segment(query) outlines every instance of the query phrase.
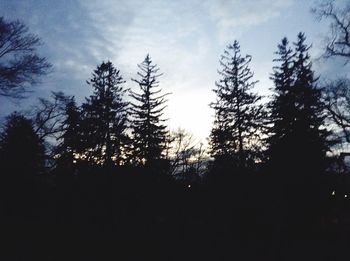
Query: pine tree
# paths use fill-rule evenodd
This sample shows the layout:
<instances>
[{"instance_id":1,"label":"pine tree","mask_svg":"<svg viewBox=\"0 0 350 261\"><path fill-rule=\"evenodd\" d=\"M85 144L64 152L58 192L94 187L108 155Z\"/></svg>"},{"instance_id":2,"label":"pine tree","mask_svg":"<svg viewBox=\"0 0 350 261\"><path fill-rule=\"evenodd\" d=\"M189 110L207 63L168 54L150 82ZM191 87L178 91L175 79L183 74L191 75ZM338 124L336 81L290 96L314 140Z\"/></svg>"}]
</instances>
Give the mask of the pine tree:
<instances>
[{"instance_id":1,"label":"pine tree","mask_svg":"<svg viewBox=\"0 0 350 261\"><path fill-rule=\"evenodd\" d=\"M330 147L329 133L324 124L325 115L324 111L325 107L321 99L321 91L317 86L317 79L314 75L308 51L311 47L305 44L305 34L299 33L293 51L289 48L287 39L284 38L278 48L278 58L273 61L280 63L274 69L273 78L275 86L275 94L270 104L272 124L272 134L269 140L269 161L271 177L270 184L274 184L269 188L273 191L278 208L276 215L283 215L281 219L285 224L287 234L306 233L310 229L323 203L322 199L326 191L323 186L323 182L328 160L326 154Z\"/></svg>"},{"instance_id":2,"label":"pine tree","mask_svg":"<svg viewBox=\"0 0 350 261\"><path fill-rule=\"evenodd\" d=\"M164 123L165 119L162 118L166 100L165 98L168 94L160 94L162 90L159 87L159 83L158 79L162 74L158 73L159 69L156 64L153 64L149 55L147 55L142 63L138 65L140 71L137 73L140 79L131 79L139 85L140 91L139 93L131 91L131 96L137 103L131 103L132 107L133 121L132 119L133 137L134 141L133 146L133 155L135 163L147 166L154 166L158 164L163 157L163 154L166 147L167 126Z\"/></svg>"},{"instance_id":3,"label":"pine tree","mask_svg":"<svg viewBox=\"0 0 350 261\"><path fill-rule=\"evenodd\" d=\"M222 78L216 84L214 91L217 96L216 102L212 103L211 106L215 111L215 116L214 125L211 132L210 137L211 156L217 161L232 162L236 167L245 168L254 161L254 156L255 146L261 142L260 131L264 113L263 106L259 104L261 97L251 91L257 82L253 80L253 73L249 67L251 60L251 55L242 56L240 50L240 46L237 40L232 45L228 45L220 60L220 64L221 68L218 72Z\"/></svg>"},{"instance_id":4,"label":"pine tree","mask_svg":"<svg viewBox=\"0 0 350 261\"><path fill-rule=\"evenodd\" d=\"M307 172L311 175L313 173L319 173L325 170L326 154L330 144L328 140L329 132L325 129L324 124L325 115L324 111L325 107L321 100L321 91L316 84L317 80L312 69L312 65L308 51L311 48L304 43L306 39L303 33L299 33L294 52L289 48L287 38L283 39L278 51L279 58L273 61L281 63L274 67L274 72L272 76L275 86L273 99L270 104L272 121L273 121L272 134L270 138L270 157L273 165L277 165L281 168L295 168L295 175Z\"/></svg>"},{"instance_id":5,"label":"pine tree","mask_svg":"<svg viewBox=\"0 0 350 261\"><path fill-rule=\"evenodd\" d=\"M293 51L289 46L288 38L283 38L280 44L278 44L278 51L274 53L279 56L272 61L280 64L273 67L273 73L271 77L274 83L274 94L271 101L268 105L270 113L270 119L273 124L270 130L270 137L267 139L270 146L269 151L269 156L273 158L278 157L280 152L279 143L292 128L291 124L293 123L295 111L295 98L293 91L294 74L293 61L295 55Z\"/></svg>"},{"instance_id":6,"label":"pine tree","mask_svg":"<svg viewBox=\"0 0 350 261\"><path fill-rule=\"evenodd\" d=\"M54 152L58 155L57 163L57 167L65 169L69 171L73 169L74 164L76 163L78 154L81 153L81 117L80 112L76 104L74 97L67 103L65 110L65 119L61 127L62 134L59 139L59 144Z\"/></svg>"},{"instance_id":7,"label":"pine tree","mask_svg":"<svg viewBox=\"0 0 350 261\"><path fill-rule=\"evenodd\" d=\"M83 123L82 128L84 130L83 137L83 143L85 146L85 156L89 161L106 166L110 166L114 164L118 165L123 164L123 149L128 138L126 133L127 125L127 111L128 103L123 101L124 95L126 91L121 85L125 82L120 74L120 71L116 69L110 61L99 65L92 75L92 79L87 83L94 88L94 93L86 101L82 106Z\"/></svg>"},{"instance_id":8,"label":"pine tree","mask_svg":"<svg viewBox=\"0 0 350 261\"><path fill-rule=\"evenodd\" d=\"M34 130L32 121L22 115L17 113L12 113L7 119L4 131L1 135L0 144L0 165L2 169L2 174L7 174L10 180L23 180L30 177L32 175L40 174L44 171L45 161L45 149L43 144Z\"/></svg>"},{"instance_id":9,"label":"pine tree","mask_svg":"<svg viewBox=\"0 0 350 261\"><path fill-rule=\"evenodd\" d=\"M299 33L295 44L295 58L293 66L295 78L293 89L294 88L296 103L295 129L301 142L300 144L303 148L302 150L306 160L310 172L314 172L316 170L317 173L324 172L326 167L326 153L329 149L330 141L327 139L330 133L325 127L324 121L326 116L325 111L325 105L321 99L321 89L317 88L317 80L312 69L312 65L308 51L311 48L305 44L306 37L303 33Z\"/></svg>"},{"instance_id":10,"label":"pine tree","mask_svg":"<svg viewBox=\"0 0 350 261\"><path fill-rule=\"evenodd\" d=\"M273 60L280 64L274 68L273 78L275 85L275 94L270 104L273 125L272 132L269 142L270 171L273 177L272 184L280 207L286 215L285 221L292 231L305 230L310 228L316 214L323 202L321 200L325 193L323 181L328 162L326 155L332 142L329 138L330 132L326 129L324 121L325 117L325 106L321 99L321 91L317 86L317 79L314 75L308 51L311 47L305 44L305 34L299 33L292 52L288 45L288 41L284 38L279 46L278 54L280 58Z\"/></svg>"}]
</instances>

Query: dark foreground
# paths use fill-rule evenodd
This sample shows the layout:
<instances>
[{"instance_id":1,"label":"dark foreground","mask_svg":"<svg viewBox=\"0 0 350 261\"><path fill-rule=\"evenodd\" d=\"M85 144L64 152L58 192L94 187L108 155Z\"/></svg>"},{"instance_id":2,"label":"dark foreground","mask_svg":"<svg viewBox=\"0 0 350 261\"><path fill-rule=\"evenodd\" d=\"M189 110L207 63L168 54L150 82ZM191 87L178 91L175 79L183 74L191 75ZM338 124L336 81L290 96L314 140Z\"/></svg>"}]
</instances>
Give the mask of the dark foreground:
<instances>
[{"instance_id":1,"label":"dark foreground","mask_svg":"<svg viewBox=\"0 0 350 261\"><path fill-rule=\"evenodd\" d=\"M3 239L1 245L1 260L319 260L350 260L350 201L339 197L329 197L316 202L295 194L289 197L274 188L267 180L255 176L242 179L238 182L215 183L178 181L165 177L149 176L126 173L114 174L91 173L78 177L66 176L49 179L30 179L21 182L10 180L2 184L1 193L1 235Z\"/></svg>"}]
</instances>

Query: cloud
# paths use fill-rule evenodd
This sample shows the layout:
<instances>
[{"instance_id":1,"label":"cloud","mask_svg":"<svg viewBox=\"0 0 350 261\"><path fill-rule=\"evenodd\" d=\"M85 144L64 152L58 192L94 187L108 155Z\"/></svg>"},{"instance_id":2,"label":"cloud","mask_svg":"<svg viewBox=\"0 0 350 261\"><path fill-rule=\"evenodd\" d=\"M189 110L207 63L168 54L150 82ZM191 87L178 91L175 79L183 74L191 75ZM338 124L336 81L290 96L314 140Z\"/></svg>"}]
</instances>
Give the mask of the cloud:
<instances>
[{"instance_id":1,"label":"cloud","mask_svg":"<svg viewBox=\"0 0 350 261\"><path fill-rule=\"evenodd\" d=\"M62 1L44 0L5 0L0 2L0 9L11 19L20 18L46 42L41 51L54 64L54 73L49 77L45 78L43 83L37 90L37 96L48 96L50 90L61 90L76 96L80 101L93 90L84 82L90 78L92 70L103 60L111 60L120 70L127 82L126 87L137 88L130 78L136 76L137 66L148 52L164 74L160 79L161 85L165 92L170 92L168 113L169 125L175 128L179 126L187 128L203 139L208 134L212 119L208 104L215 98L212 91L217 76L218 59L226 44L238 38L243 38L253 30L279 17L288 9L292 7L295 0L231 0L212 1L208 0L180 0L176 1L152 0L147 1L139 0L69 0ZM264 61L264 54L257 60L253 54L253 62L257 70L257 79L262 78L266 70L270 70L271 62ZM262 83L268 86L268 71ZM246 43L241 50L251 53ZM270 44L271 40L265 40L266 44ZM275 48L275 42L270 45Z\"/></svg>"},{"instance_id":2,"label":"cloud","mask_svg":"<svg viewBox=\"0 0 350 261\"><path fill-rule=\"evenodd\" d=\"M205 4L207 6L208 12L212 20L216 23L216 27L218 31L220 41L224 42L232 36L239 36L250 27L259 25L279 16L287 8L293 4L294 0L278 0L274 1L268 0L257 0L243 1L237 0L233 1L227 0L212 1L208 0Z\"/></svg>"}]
</instances>

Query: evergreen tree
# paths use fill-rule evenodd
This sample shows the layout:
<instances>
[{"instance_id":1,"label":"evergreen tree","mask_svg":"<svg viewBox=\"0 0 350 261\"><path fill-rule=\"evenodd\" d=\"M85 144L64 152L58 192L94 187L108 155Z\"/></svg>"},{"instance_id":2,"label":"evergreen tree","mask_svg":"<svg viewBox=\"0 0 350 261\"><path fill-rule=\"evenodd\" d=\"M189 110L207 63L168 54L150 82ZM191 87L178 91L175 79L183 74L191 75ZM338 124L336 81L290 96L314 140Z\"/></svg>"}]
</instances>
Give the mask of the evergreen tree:
<instances>
[{"instance_id":1,"label":"evergreen tree","mask_svg":"<svg viewBox=\"0 0 350 261\"><path fill-rule=\"evenodd\" d=\"M165 119L162 118L166 100L165 97L169 94L160 94L162 90L159 87L159 83L158 79L162 74L158 73L159 69L156 64L153 64L149 55L147 55L142 63L138 65L140 71L137 73L140 79L131 79L139 85L140 92L131 92L131 97L137 102L132 104L132 109L133 118L132 122L133 128L133 136L134 140L133 147L133 157L136 164L140 164L146 166L154 166L158 164L163 157L163 153L166 147L167 126L164 123Z\"/></svg>"},{"instance_id":2,"label":"evergreen tree","mask_svg":"<svg viewBox=\"0 0 350 261\"><path fill-rule=\"evenodd\" d=\"M324 189L325 172L328 162L326 155L330 145L329 133L324 124L325 115L324 111L325 107L321 99L321 90L316 86L317 79L314 75L308 52L310 47L305 44L305 34L299 33L293 52L288 46L288 41L283 39L278 51L279 58L274 60L280 64L275 67L272 77L275 84L275 94L270 105L273 126L269 149L270 165L270 171L272 175L271 188L274 192L276 202L278 206L278 213L282 215L281 221L286 223L286 234L303 234L310 230L318 212L324 202L322 199L328 191Z\"/></svg>"},{"instance_id":3,"label":"evergreen tree","mask_svg":"<svg viewBox=\"0 0 350 261\"><path fill-rule=\"evenodd\" d=\"M280 64L273 67L273 73L271 77L274 83L274 86L272 100L268 105L270 113L269 117L272 123L270 130L270 137L267 139L270 146L269 151L269 156L273 159L279 156L280 150L284 148L279 148L280 142L292 128L292 124L294 121L295 109L295 96L293 93L294 74L293 61L295 55L293 51L289 46L288 38L283 38L280 44L278 44L278 51L274 53L279 56L272 61Z\"/></svg>"},{"instance_id":4,"label":"evergreen tree","mask_svg":"<svg viewBox=\"0 0 350 261\"><path fill-rule=\"evenodd\" d=\"M76 104L74 97L67 103L65 110L65 119L61 127L62 133L59 139L59 143L60 142L55 151L58 156L57 163L58 168L69 170L73 170L73 167L77 160L77 156L81 151L81 117L80 112Z\"/></svg>"},{"instance_id":5,"label":"evergreen tree","mask_svg":"<svg viewBox=\"0 0 350 261\"><path fill-rule=\"evenodd\" d=\"M295 78L293 86L296 99L295 129L298 136L303 153L301 155L305 156L304 160L308 163L307 170L311 172L321 173L325 171L326 165L326 152L329 151L330 142L328 139L330 132L325 128L324 121L326 116L325 111L325 105L321 99L321 89L317 87L316 83L318 79L313 74L312 65L308 51L311 48L305 44L306 37L303 33L299 33L295 44L295 57L293 66Z\"/></svg>"},{"instance_id":6,"label":"evergreen tree","mask_svg":"<svg viewBox=\"0 0 350 261\"><path fill-rule=\"evenodd\" d=\"M87 83L94 88L94 93L86 101L82 106L82 110L83 120L82 124L83 136L83 143L85 147L85 151L84 156L91 162L108 166L115 164L119 165L123 163L123 149L128 138L126 133L127 125L127 111L128 103L123 101L123 97L126 91L121 85L125 82L120 74L120 71L116 69L110 61L99 65L92 75L92 79Z\"/></svg>"},{"instance_id":7,"label":"evergreen tree","mask_svg":"<svg viewBox=\"0 0 350 261\"><path fill-rule=\"evenodd\" d=\"M2 170L2 174L8 174L7 178L14 180L30 178L31 175L40 174L44 171L45 161L45 149L43 144L40 140L38 136L34 131L32 121L17 113L12 113L7 119L3 133L1 134L0 145L0 163Z\"/></svg>"},{"instance_id":8,"label":"evergreen tree","mask_svg":"<svg viewBox=\"0 0 350 261\"><path fill-rule=\"evenodd\" d=\"M235 164L235 167L245 168L254 161L256 145L261 145L261 125L264 114L263 106L259 104L261 97L251 91L257 82L253 80L253 73L249 67L251 60L251 55L242 56L240 50L240 46L237 40L232 45L228 45L220 60L221 70L218 71L222 78L217 82L214 91L217 96L216 102L212 103L211 106L215 111L215 121L210 136L211 155L215 161Z\"/></svg>"},{"instance_id":9,"label":"evergreen tree","mask_svg":"<svg viewBox=\"0 0 350 261\"><path fill-rule=\"evenodd\" d=\"M326 153L329 148L330 143L328 140L329 132L325 129L324 124L325 115L324 111L325 107L321 100L321 91L316 85L317 80L312 69L312 65L308 51L311 48L304 43L306 39L303 33L299 33L294 52L289 48L287 38L283 39L278 51L279 58L273 61L280 62L279 66L274 67L274 72L272 76L275 86L275 94L270 105L272 121L273 121L272 132L270 139L270 155L272 164L281 168L286 168L288 165L289 171L295 170L294 178L297 183L296 175L307 172L308 174L325 172L326 164ZM303 175L303 179L308 177Z\"/></svg>"}]
</instances>

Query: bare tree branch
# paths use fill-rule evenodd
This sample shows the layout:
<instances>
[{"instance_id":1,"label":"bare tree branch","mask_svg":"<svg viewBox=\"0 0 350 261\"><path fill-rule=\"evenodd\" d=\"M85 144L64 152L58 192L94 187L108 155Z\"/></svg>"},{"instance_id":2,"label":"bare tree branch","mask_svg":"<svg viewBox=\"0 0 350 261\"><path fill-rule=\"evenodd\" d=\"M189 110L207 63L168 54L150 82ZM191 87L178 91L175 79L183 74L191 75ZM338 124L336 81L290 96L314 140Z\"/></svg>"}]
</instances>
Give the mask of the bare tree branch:
<instances>
[{"instance_id":1,"label":"bare tree branch","mask_svg":"<svg viewBox=\"0 0 350 261\"><path fill-rule=\"evenodd\" d=\"M19 21L5 21L3 17L0 17L0 96L15 98L24 98L29 89L27 88L38 83L40 76L46 75L52 66L44 57L40 57L36 52L37 47L41 45L40 39L36 35L29 33L29 28Z\"/></svg>"},{"instance_id":2,"label":"bare tree branch","mask_svg":"<svg viewBox=\"0 0 350 261\"><path fill-rule=\"evenodd\" d=\"M192 134L183 129L179 128L171 133L169 149L169 153L168 157L171 163L171 175L186 175L191 169L195 171L198 176L203 169L205 158L205 154L206 152L202 143L196 143Z\"/></svg>"},{"instance_id":3,"label":"bare tree branch","mask_svg":"<svg viewBox=\"0 0 350 261\"><path fill-rule=\"evenodd\" d=\"M65 114L65 110L66 104L72 99L61 92L52 92L51 100L40 98L39 100L39 104L34 108L33 113L33 120L35 127L35 131L38 135L40 140L43 141L48 138L52 138L57 139L61 131L64 131L60 128L64 119Z\"/></svg>"},{"instance_id":4,"label":"bare tree branch","mask_svg":"<svg viewBox=\"0 0 350 261\"><path fill-rule=\"evenodd\" d=\"M336 81L329 82L324 90L324 100L328 113L328 117L341 129L344 138L346 142L350 143L350 79L340 79Z\"/></svg>"},{"instance_id":5,"label":"bare tree branch","mask_svg":"<svg viewBox=\"0 0 350 261\"><path fill-rule=\"evenodd\" d=\"M333 0L327 0L329 1L323 2L316 7L311 10L316 16L317 20L326 20L330 21L330 31L329 36L325 38L326 43L324 55L322 55L326 58L335 57L340 57L347 58L346 63L349 61L350 55L350 5L349 3L342 7L336 7Z\"/></svg>"}]
</instances>

